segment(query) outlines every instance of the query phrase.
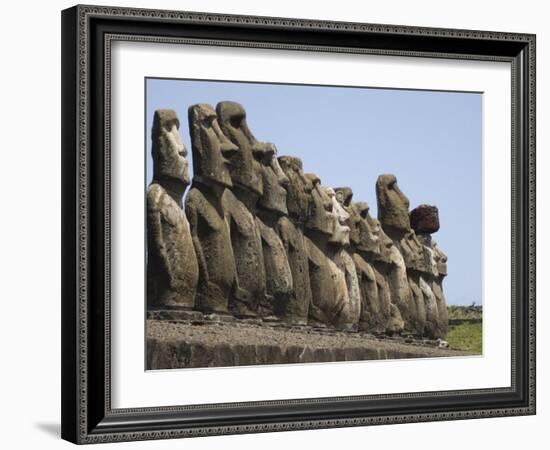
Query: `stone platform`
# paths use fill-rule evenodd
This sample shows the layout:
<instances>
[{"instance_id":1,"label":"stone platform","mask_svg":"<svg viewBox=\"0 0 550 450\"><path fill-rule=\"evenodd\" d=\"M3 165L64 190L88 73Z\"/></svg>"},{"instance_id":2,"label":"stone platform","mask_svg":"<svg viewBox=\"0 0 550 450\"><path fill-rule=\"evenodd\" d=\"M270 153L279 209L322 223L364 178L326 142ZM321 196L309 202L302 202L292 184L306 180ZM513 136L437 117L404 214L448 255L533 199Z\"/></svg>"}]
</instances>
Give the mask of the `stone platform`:
<instances>
[{"instance_id":1,"label":"stone platform","mask_svg":"<svg viewBox=\"0 0 550 450\"><path fill-rule=\"evenodd\" d=\"M437 341L415 341L403 338L382 338L364 333L338 331L320 328L284 326L280 324L259 324L252 321L245 323L240 321L206 320L192 322L147 319L147 370L185 368L218 367L274 364L325 362L392 359L463 356L467 353L438 347Z\"/></svg>"}]
</instances>

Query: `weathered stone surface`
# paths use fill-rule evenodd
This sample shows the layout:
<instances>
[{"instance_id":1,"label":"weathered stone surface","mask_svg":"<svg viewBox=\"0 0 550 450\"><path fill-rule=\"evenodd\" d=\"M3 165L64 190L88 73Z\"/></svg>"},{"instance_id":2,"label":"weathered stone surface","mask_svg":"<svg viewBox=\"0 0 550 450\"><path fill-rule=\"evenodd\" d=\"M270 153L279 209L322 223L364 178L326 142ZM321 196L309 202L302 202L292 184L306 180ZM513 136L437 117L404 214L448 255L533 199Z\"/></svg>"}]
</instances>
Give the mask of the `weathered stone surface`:
<instances>
[{"instance_id":1,"label":"weathered stone surface","mask_svg":"<svg viewBox=\"0 0 550 450\"><path fill-rule=\"evenodd\" d=\"M432 338L441 337L441 332L439 324L439 314L437 302L435 295L430 285L425 281L423 277L419 277L419 286L423 294L426 313L426 318L424 334Z\"/></svg>"},{"instance_id":2,"label":"weathered stone surface","mask_svg":"<svg viewBox=\"0 0 550 450\"><path fill-rule=\"evenodd\" d=\"M297 323L307 323L307 315L304 319L303 314L292 295L293 291L293 284L292 273L284 246L274 226L268 226L262 221L260 217L256 217L256 222L260 232L265 270L267 275L266 284L266 289L269 300L262 305L262 317L273 315L282 319Z\"/></svg>"},{"instance_id":3,"label":"weathered stone surface","mask_svg":"<svg viewBox=\"0 0 550 450\"><path fill-rule=\"evenodd\" d=\"M350 240L350 229L347 225L350 219L350 215L338 201L335 192L332 188L325 188L325 191L332 201L332 209L334 228L333 233L329 241L333 248L332 259L340 269L344 272L345 276L348 294L348 305L346 313L345 325L347 329L357 329L361 311L361 293L357 274L354 262L348 251Z\"/></svg>"},{"instance_id":4,"label":"weathered stone surface","mask_svg":"<svg viewBox=\"0 0 550 450\"><path fill-rule=\"evenodd\" d=\"M311 284L312 300L309 312L310 318L315 322L332 325L341 328L346 328L349 304L349 296L344 272L325 254L328 236L323 240L317 238L317 243L306 237L305 242L309 260L309 275Z\"/></svg>"},{"instance_id":5,"label":"weathered stone surface","mask_svg":"<svg viewBox=\"0 0 550 450\"><path fill-rule=\"evenodd\" d=\"M147 195L148 277L148 313L150 318L225 326L225 321L212 321L207 317L228 317L235 326L305 327L330 334L364 332L381 336L401 334L409 339L419 336L441 339L447 334L448 320L442 284L447 272L447 258L429 235L439 229L438 209L434 206L421 205L409 213L409 201L399 188L395 175L380 175L375 185L379 220L371 218L367 202L353 202L353 190L349 187L332 188L323 186L317 174L304 174L302 160L289 156L277 157L275 144L257 141L248 127L244 108L239 103L224 101L217 105L217 114L210 105L200 104L189 107L189 121L194 164L193 184L185 201L185 215L182 210L182 198L189 181L185 148L178 134L179 121L172 110L156 111L153 132L154 178ZM166 343L174 351L163 364L176 360L192 361L200 366L274 363L298 360L326 361L360 359L362 350L291 345L287 348L267 343L241 343L234 346L224 343L208 349L203 342L187 347ZM372 355L388 355L387 349L377 349Z\"/></svg>"},{"instance_id":6,"label":"weathered stone surface","mask_svg":"<svg viewBox=\"0 0 550 450\"><path fill-rule=\"evenodd\" d=\"M430 264L426 262L424 247L417 237L413 230L410 230L404 234L400 241L396 243L402 254L407 268L408 269L420 272L430 272Z\"/></svg>"},{"instance_id":7,"label":"weathered stone surface","mask_svg":"<svg viewBox=\"0 0 550 450\"><path fill-rule=\"evenodd\" d=\"M276 216L288 215L287 202L287 189L289 185L289 179L282 169L276 156L277 150L273 144L266 144L261 152L256 153L258 159L260 163L261 173L263 184L263 193L258 202L258 208L271 213Z\"/></svg>"},{"instance_id":8,"label":"weathered stone surface","mask_svg":"<svg viewBox=\"0 0 550 450\"><path fill-rule=\"evenodd\" d=\"M410 224L416 233L434 233L438 231L440 227L438 208L435 206L422 204L414 209L410 213Z\"/></svg>"},{"instance_id":9,"label":"weathered stone surface","mask_svg":"<svg viewBox=\"0 0 550 450\"><path fill-rule=\"evenodd\" d=\"M378 218L386 234L395 240L397 236L401 237L401 234L406 232L410 229L409 212L409 200L398 187L396 176L389 174L379 176L376 183L376 192L378 208Z\"/></svg>"},{"instance_id":10,"label":"weathered stone surface","mask_svg":"<svg viewBox=\"0 0 550 450\"><path fill-rule=\"evenodd\" d=\"M360 202L353 204L354 208L353 208L359 215L360 219L357 225L358 241L355 247L357 251L367 256L367 259L371 260L380 259L382 255L381 254L381 235L382 231L378 221L371 218L369 212L370 208L367 202ZM388 244L392 242L387 238Z\"/></svg>"},{"instance_id":11,"label":"weathered stone surface","mask_svg":"<svg viewBox=\"0 0 550 450\"><path fill-rule=\"evenodd\" d=\"M258 308L266 294L266 276L262 248L262 241L259 228L254 215L244 202L255 203L254 198L255 194L238 187L239 197L236 196L232 190L226 189L222 197L222 205L229 225L231 244L235 262L237 287L230 301L230 310L238 317L253 317L257 315ZM246 198L249 193L250 197Z\"/></svg>"},{"instance_id":12,"label":"weathered stone surface","mask_svg":"<svg viewBox=\"0 0 550 450\"><path fill-rule=\"evenodd\" d=\"M247 125L246 118L246 113L243 107L235 102L225 101L218 103L216 109L221 130L232 143L237 147L237 151L231 154L229 168L232 184L230 188L223 193L222 204L230 229L231 242L235 260L237 288L231 298L230 303L230 309L237 317L253 317L257 315L260 305L266 305L266 278L260 231L255 219L257 202L264 192L262 176L262 168L255 153L262 153L268 144L257 141Z\"/></svg>"},{"instance_id":13,"label":"weathered stone surface","mask_svg":"<svg viewBox=\"0 0 550 450\"><path fill-rule=\"evenodd\" d=\"M360 288L360 295L361 305L359 322L358 326L360 330L367 330L373 332L380 333L385 330L385 321L380 321L381 312L380 311L379 296L375 273L371 265L364 260L357 252L352 256L356 271Z\"/></svg>"},{"instance_id":14,"label":"weathered stone surface","mask_svg":"<svg viewBox=\"0 0 550 450\"><path fill-rule=\"evenodd\" d=\"M312 199L311 194L313 187L312 183L304 174L302 161L298 158L290 156L282 156L277 159L281 168L290 182L286 188L287 194L286 202L289 216L294 224L302 228L310 214L311 202Z\"/></svg>"},{"instance_id":15,"label":"weathered stone surface","mask_svg":"<svg viewBox=\"0 0 550 450\"><path fill-rule=\"evenodd\" d=\"M237 146L238 150L231 154L230 164L229 169L233 185L241 187L246 191L251 191L259 196L263 193L263 187L259 165L254 156L254 152L263 150L264 143L258 142L248 127L246 119L246 113L243 107L239 103L228 101L224 101L217 104L216 110L220 127L222 131L231 142Z\"/></svg>"},{"instance_id":16,"label":"weathered stone surface","mask_svg":"<svg viewBox=\"0 0 550 450\"><path fill-rule=\"evenodd\" d=\"M447 257L439 248L436 243L429 234L423 233L418 235L419 241L423 244L425 265L430 268L423 273L421 275L433 293L435 298L436 309L431 305L432 314L429 319L431 323L426 328L425 335L435 338L445 338L448 331L448 312L442 286L443 280L447 273Z\"/></svg>"},{"instance_id":17,"label":"weathered stone surface","mask_svg":"<svg viewBox=\"0 0 550 450\"><path fill-rule=\"evenodd\" d=\"M186 308L194 308L198 279L198 264L187 219L182 209L182 196L189 183L187 151L179 135L179 121L174 110L156 110L154 116L152 134L152 153L154 165L154 177L147 193L147 301L148 307L159 306L168 306Z\"/></svg>"},{"instance_id":18,"label":"weathered stone surface","mask_svg":"<svg viewBox=\"0 0 550 450\"><path fill-rule=\"evenodd\" d=\"M422 346L369 338L357 333L340 333L328 334L306 330L293 330L251 325L237 327L231 324L191 326L184 324L165 322L147 321L147 370L180 368L219 367L241 365L275 364L346 361L412 358L462 356L466 353L433 346Z\"/></svg>"},{"instance_id":19,"label":"weathered stone surface","mask_svg":"<svg viewBox=\"0 0 550 450\"><path fill-rule=\"evenodd\" d=\"M437 267L438 274L443 277L447 276L447 258L446 254L442 252L435 241L432 241L432 245L431 247L434 252L434 255Z\"/></svg>"},{"instance_id":20,"label":"weathered stone surface","mask_svg":"<svg viewBox=\"0 0 550 450\"><path fill-rule=\"evenodd\" d=\"M360 211L356 204L352 202L353 192L350 187L342 187L340 188L335 188L334 190L336 194L336 199L341 206L342 206L349 216L345 224L350 228L350 243L354 248L360 244L360 234L361 218Z\"/></svg>"},{"instance_id":21,"label":"weathered stone surface","mask_svg":"<svg viewBox=\"0 0 550 450\"><path fill-rule=\"evenodd\" d=\"M290 268L292 277L292 289L291 298L287 307L287 311L285 315L290 321L298 323L306 323L310 305L312 301L311 283L309 273L309 261L304 236L302 230L295 225L287 216L282 216L278 222L278 232L284 247Z\"/></svg>"},{"instance_id":22,"label":"weathered stone surface","mask_svg":"<svg viewBox=\"0 0 550 450\"><path fill-rule=\"evenodd\" d=\"M420 287L420 276L415 273L409 273L408 278L410 288L413 302L415 306L416 312L415 330L418 335L423 336L426 325L427 317L426 304L426 300L422 290Z\"/></svg>"},{"instance_id":23,"label":"weathered stone surface","mask_svg":"<svg viewBox=\"0 0 550 450\"><path fill-rule=\"evenodd\" d=\"M227 313L230 294L236 290L236 271L228 225L223 211L221 199L226 188L232 185L227 166L228 162L224 155L235 152L237 148L223 134L218 126L215 111L208 105L200 104L189 107L189 127L191 131L191 137L194 165L194 175L192 187L186 198L185 210L190 223L191 233L199 267L199 278L196 307L199 311Z\"/></svg>"},{"instance_id":24,"label":"weathered stone surface","mask_svg":"<svg viewBox=\"0 0 550 450\"><path fill-rule=\"evenodd\" d=\"M327 194L321 183L320 178L315 174L309 173L305 175L312 185L309 215L307 219L306 226L307 229L330 236L332 236L334 229L334 216L327 213L332 211L333 205L332 199Z\"/></svg>"},{"instance_id":25,"label":"weathered stone surface","mask_svg":"<svg viewBox=\"0 0 550 450\"><path fill-rule=\"evenodd\" d=\"M405 330L412 332L417 332L417 313L416 306L413 300L408 281L405 263L403 257L395 245L389 248L390 267L387 276L392 301L397 307L405 324Z\"/></svg>"},{"instance_id":26,"label":"weathered stone surface","mask_svg":"<svg viewBox=\"0 0 550 450\"><path fill-rule=\"evenodd\" d=\"M206 104L198 104L190 107L188 111L189 126L191 137L193 160L193 183L197 182L201 182L206 185L213 185L227 187L231 187L232 183L229 168L228 160L232 159L239 149L224 135L219 126L216 114L212 107Z\"/></svg>"}]
</instances>

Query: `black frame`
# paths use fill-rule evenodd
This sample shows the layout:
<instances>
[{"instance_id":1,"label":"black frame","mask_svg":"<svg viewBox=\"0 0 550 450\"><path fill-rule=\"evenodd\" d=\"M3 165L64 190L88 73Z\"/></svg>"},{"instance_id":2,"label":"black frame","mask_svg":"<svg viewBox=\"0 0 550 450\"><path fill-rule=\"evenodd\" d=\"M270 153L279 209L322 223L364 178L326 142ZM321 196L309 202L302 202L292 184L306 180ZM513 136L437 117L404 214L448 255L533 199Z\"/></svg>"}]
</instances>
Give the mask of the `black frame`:
<instances>
[{"instance_id":1,"label":"black frame","mask_svg":"<svg viewBox=\"0 0 550 450\"><path fill-rule=\"evenodd\" d=\"M78 5L62 12L62 438L77 443L88 443L366 425L535 414L535 35L523 34L243 16ZM112 410L110 400L110 143L110 43L114 40L136 40L174 43L191 41L199 45L217 45L446 58L509 61L512 65L512 343L512 386L506 388L291 400L225 404Z\"/></svg>"}]
</instances>

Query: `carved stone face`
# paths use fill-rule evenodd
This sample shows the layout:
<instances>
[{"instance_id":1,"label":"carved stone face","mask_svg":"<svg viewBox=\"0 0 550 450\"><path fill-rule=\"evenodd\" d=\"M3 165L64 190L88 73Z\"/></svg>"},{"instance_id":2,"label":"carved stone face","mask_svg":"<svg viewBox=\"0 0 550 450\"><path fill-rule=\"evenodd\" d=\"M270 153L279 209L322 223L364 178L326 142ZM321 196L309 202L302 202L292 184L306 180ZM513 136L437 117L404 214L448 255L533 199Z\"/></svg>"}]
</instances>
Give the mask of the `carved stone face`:
<instances>
[{"instance_id":1,"label":"carved stone face","mask_svg":"<svg viewBox=\"0 0 550 450\"><path fill-rule=\"evenodd\" d=\"M409 210L409 200L401 191L397 185L397 181L395 175L380 175L377 180L376 185L376 191L378 207L378 217L382 226L386 232L390 232L394 231L401 232L406 232L410 229Z\"/></svg>"},{"instance_id":2,"label":"carved stone face","mask_svg":"<svg viewBox=\"0 0 550 450\"><path fill-rule=\"evenodd\" d=\"M442 252L435 241L432 241L432 249L434 252L435 261L437 265L437 269L440 276L447 276L447 258L446 254Z\"/></svg>"},{"instance_id":3,"label":"carved stone face","mask_svg":"<svg viewBox=\"0 0 550 450\"><path fill-rule=\"evenodd\" d=\"M289 184L286 188L287 192L287 197L286 202L289 215L298 223L304 224L309 217L311 207L313 186L311 182L305 175L303 171L302 161L298 158L289 156L282 156L278 158L278 162L283 172L289 180Z\"/></svg>"},{"instance_id":4,"label":"carved stone face","mask_svg":"<svg viewBox=\"0 0 550 450\"><path fill-rule=\"evenodd\" d=\"M329 242L340 245L340 246L349 245L350 241L350 228L345 224L349 221L350 217L348 213L338 201L334 189L326 186L324 189L327 195L332 200L332 210L330 213L333 217L333 232Z\"/></svg>"},{"instance_id":5,"label":"carved stone face","mask_svg":"<svg viewBox=\"0 0 550 450\"><path fill-rule=\"evenodd\" d=\"M232 187L232 182L229 170L230 163L229 161L238 149L234 144L230 142L220 129L215 112L211 106L206 104L198 104L190 107L188 113L193 155L194 176L207 183L214 183L226 187Z\"/></svg>"},{"instance_id":6,"label":"carved stone face","mask_svg":"<svg viewBox=\"0 0 550 450\"><path fill-rule=\"evenodd\" d=\"M359 241L356 248L360 251L370 252L376 255L380 255L380 249L381 245L380 236L380 226L378 221L370 217L369 212L370 208L367 202L359 202L354 204L355 209L358 213L360 218L358 225L358 229Z\"/></svg>"},{"instance_id":7,"label":"carved stone face","mask_svg":"<svg viewBox=\"0 0 550 450\"><path fill-rule=\"evenodd\" d=\"M154 163L154 178L158 180L165 179L170 179L174 181L181 182L184 187L190 183L190 179L188 169L187 150L181 139L178 131L180 124L175 111L166 109L155 110L152 131L152 155Z\"/></svg>"},{"instance_id":8,"label":"carved stone face","mask_svg":"<svg viewBox=\"0 0 550 450\"><path fill-rule=\"evenodd\" d=\"M333 201L327 194L325 190L321 185L321 180L316 174L306 174L306 178L310 181L313 188L311 192L311 206L308 218L306 222L306 227L312 230L317 231L329 236L332 236L334 231L334 215L332 214L333 205Z\"/></svg>"},{"instance_id":9,"label":"carved stone face","mask_svg":"<svg viewBox=\"0 0 550 450\"><path fill-rule=\"evenodd\" d=\"M243 107L238 103L229 101L225 101L217 104L216 110L221 130L239 150L231 155L230 175L234 184L251 191L258 195L263 194L263 186L262 181L261 168L254 156L254 152L262 152L265 144L258 142L249 129L246 120L246 113Z\"/></svg>"},{"instance_id":10,"label":"carved stone face","mask_svg":"<svg viewBox=\"0 0 550 450\"><path fill-rule=\"evenodd\" d=\"M260 207L273 212L279 215L288 215L287 204L287 191L286 189L289 185L289 180L281 168L276 157L276 147L272 144L265 144L262 152L256 152L255 155L258 158L261 165L261 169L263 184L263 194L258 203Z\"/></svg>"},{"instance_id":11,"label":"carved stone face","mask_svg":"<svg viewBox=\"0 0 550 450\"><path fill-rule=\"evenodd\" d=\"M357 245L360 243L360 230L359 230L361 219L360 214L356 207L356 204L352 203L353 193L352 189L349 187L342 187L340 188L335 188L336 198L338 202L345 210L349 215L346 225L350 228L350 243Z\"/></svg>"},{"instance_id":12,"label":"carved stone face","mask_svg":"<svg viewBox=\"0 0 550 450\"><path fill-rule=\"evenodd\" d=\"M374 236L376 236L379 243L380 253L380 260L386 262L391 262L391 253L393 249L394 245L393 241L389 238L382 228L379 220L373 218L369 215L367 215L367 221Z\"/></svg>"}]
</instances>

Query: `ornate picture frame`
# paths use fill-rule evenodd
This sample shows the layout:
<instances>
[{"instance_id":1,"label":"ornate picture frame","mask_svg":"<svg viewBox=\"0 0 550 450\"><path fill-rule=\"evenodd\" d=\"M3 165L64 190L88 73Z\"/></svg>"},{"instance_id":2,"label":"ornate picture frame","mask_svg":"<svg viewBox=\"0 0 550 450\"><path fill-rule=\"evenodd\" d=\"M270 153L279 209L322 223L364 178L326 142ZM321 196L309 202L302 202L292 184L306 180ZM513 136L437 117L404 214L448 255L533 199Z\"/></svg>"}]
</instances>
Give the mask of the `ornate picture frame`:
<instances>
[{"instance_id":1,"label":"ornate picture frame","mask_svg":"<svg viewBox=\"0 0 550 450\"><path fill-rule=\"evenodd\" d=\"M62 11L62 438L78 444L353 426L447 420L535 414L535 35L523 34L356 23L91 6L78 6ZM112 373L116 365L111 352L112 323L111 272L111 184L116 173L111 171L111 62L112 44L121 41L176 45L180 43L203 46L309 51L354 55L358 54L465 61L498 61L510 64L511 138L511 300L510 385L483 388L286 399L157 406L114 409L112 399Z\"/></svg>"}]
</instances>

